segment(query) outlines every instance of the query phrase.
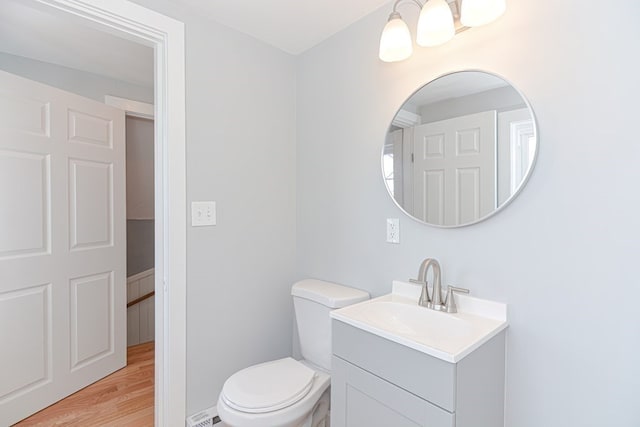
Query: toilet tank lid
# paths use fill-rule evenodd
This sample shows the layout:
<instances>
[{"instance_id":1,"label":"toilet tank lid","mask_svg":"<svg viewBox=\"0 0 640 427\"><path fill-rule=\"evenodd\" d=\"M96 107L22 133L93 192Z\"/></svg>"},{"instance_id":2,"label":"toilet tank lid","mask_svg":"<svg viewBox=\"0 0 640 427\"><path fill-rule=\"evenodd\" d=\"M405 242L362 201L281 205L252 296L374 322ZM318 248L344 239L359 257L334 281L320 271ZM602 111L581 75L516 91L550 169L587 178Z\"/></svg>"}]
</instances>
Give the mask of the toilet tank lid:
<instances>
[{"instance_id":1,"label":"toilet tank lid","mask_svg":"<svg viewBox=\"0 0 640 427\"><path fill-rule=\"evenodd\" d=\"M314 279L305 279L294 284L292 288L291 293L294 297L298 297L310 300L326 306L330 308L340 308L362 301L369 299L369 294L364 291L325 281Z\"/></svg>"}]
</instances>

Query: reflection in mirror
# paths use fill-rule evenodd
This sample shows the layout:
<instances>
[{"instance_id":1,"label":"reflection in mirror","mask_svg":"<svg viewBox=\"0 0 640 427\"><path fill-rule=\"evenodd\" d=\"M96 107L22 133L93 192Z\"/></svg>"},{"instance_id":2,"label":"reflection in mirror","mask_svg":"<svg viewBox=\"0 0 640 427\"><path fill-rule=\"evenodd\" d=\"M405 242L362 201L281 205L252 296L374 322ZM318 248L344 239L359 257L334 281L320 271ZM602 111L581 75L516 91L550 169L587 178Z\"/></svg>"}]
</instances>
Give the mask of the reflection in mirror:
<instances>
[{"instance_id":1,"label":"reflection in mirror","mask_svg":"<svg viewBox=\"0 0 640 427\"><path fill-rule=\"evenodd\" d=\"M534 115L526 100L518 91L502 78L481 71L465 71L446 75L427 84L416 92L403 104L390 125L382 153L383 176L389 193L397 204L411 217L431 225L450 227L469 225L487 218L508 204L519 192L530 175L536 156L538 143Z\"/></svg>"}]
</instances>

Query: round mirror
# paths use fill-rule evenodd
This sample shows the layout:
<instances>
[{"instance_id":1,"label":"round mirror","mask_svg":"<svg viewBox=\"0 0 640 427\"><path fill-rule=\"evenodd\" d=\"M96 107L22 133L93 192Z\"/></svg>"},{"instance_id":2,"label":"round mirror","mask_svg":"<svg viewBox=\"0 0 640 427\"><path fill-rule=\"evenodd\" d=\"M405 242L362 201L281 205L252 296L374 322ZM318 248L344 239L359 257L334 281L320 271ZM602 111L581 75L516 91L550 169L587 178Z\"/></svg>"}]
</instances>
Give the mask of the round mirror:
<instances>
[{"instance_id":1,"label":"round mirror","mask_svg":"<svg viewBox=\"0 0 640 427\"><path fill-rule=\"evenodd\" d=\"M531 173L538 149L537 128L532 109L522 94L501 77L481 71L462 71L442 76L420 88L403 104L390 125L382 152L382 171L387 190L397 205L412 218L430 225L445 227L459 227L479 222L494 214L513 200L522 189Z\"/></svg>"}]
</instances>

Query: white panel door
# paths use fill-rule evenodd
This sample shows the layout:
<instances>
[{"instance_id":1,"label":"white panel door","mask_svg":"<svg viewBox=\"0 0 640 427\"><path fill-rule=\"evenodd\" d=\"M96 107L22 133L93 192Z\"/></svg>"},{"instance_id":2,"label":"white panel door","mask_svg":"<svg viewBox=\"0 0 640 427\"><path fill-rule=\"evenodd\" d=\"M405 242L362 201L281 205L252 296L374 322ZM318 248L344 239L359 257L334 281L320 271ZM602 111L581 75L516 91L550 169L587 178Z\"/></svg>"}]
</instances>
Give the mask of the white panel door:
<instances>
[{"instance_id":1,"label":"white panel door","mask_svg":"<svg viewBox=\"0 0 640 427\"><path fill-rule=\"evenodd\" d=\"M414 216L432 224L445 225L456 225L475 221L494 210L496 206L496 111L488 111L479 113L421 125L414 127L414 173L413 178Z\"/></svg>"},{"instance_id":2,"label":"white panel door","mask_svg":"<svg viewBox=\"0 0 640 427\"><path fill-rule=\"evenodd\" d=\"M126 365L126 307L125 177L124 114L121 110L0 71L0 349L0 425L9 425L57 401Z\"/></svg>"}]
</instances>

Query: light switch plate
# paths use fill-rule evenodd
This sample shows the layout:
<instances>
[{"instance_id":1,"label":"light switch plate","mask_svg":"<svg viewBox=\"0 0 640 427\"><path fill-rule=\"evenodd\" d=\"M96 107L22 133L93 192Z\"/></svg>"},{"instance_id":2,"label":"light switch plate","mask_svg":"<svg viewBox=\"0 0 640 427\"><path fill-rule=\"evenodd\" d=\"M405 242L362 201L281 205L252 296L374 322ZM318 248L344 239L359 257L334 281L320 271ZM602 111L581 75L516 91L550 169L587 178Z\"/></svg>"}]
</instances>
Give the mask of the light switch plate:
<instances>
[{"instance_id":1,"label":"light switch plate","mask_svg":"<svg viewBox=\"0 0 640 427\"><path fill-rule=\"evenodd\" d=\"M200 226L211 226L216 225L216 201L195 201L191 203L191 209L192 225L193 227Z\"/></svg>"}]
</instances>

